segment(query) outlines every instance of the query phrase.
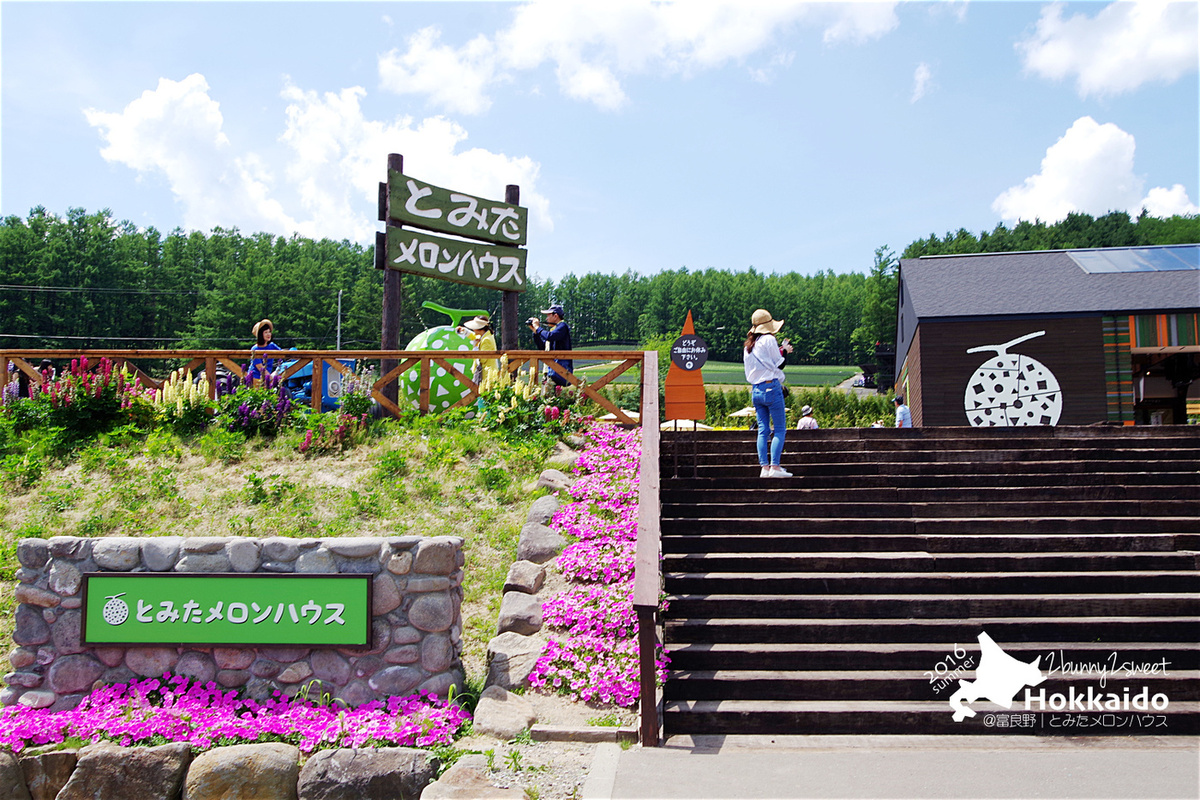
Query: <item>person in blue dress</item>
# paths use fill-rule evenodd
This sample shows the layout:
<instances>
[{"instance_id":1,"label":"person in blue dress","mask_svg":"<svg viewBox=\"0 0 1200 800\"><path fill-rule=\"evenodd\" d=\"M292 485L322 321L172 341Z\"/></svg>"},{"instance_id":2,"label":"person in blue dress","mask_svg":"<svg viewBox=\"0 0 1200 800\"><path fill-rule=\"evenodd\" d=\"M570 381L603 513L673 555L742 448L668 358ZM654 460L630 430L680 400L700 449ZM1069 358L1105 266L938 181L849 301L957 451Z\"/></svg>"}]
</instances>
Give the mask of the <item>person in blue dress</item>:
<instances>
[{"instance_id":1,"label":"person in blue dress","mask_svg":"<svg viewBox=\"0 0 1200 800\"><path fill-rule=\"evenodd\" d=\"M279 346L272 341L273 335L273 323L268 319L262 319L251 328L257 343L250 349L252 353L262 351L281 350ZM253 358L247 373L248 380L262 380L274 372L276 363L274 359Z\"/></svg>"},{"instance_id":2,"label":"person in blue dress","mask_svg":"<svg viewBox=\"0 0 1200 800\"><path fill-rule=\"evenodd\" d=\"M572 345L570 329L565 320L565 314L562 304L552 304L548 309L541 311L545 316L548 329L542 329L536 318L529 318L528 323L535 340L539 346L551 351L571 351ZM549 377L556 386L565 386L570 382L551 368ZM573 359L556 359L555 363L561 366L569 373L573 373Z\"/></svg>"}]
</instances>

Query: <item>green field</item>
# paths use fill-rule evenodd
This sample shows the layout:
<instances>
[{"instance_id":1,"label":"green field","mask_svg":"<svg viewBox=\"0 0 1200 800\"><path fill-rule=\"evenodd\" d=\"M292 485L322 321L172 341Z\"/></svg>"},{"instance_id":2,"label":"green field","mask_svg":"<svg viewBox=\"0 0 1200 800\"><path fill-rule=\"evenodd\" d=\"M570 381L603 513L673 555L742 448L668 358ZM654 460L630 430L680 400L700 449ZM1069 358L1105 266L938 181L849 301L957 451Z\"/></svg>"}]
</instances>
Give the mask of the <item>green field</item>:
<instances>
[{"instance_id":1,"label":"green field","mask_svg":"<svg viewBox=\"0 0 1200 800\"><path fill-rule=\"evenodd\" d=\"M785 367L788 386L812 386L835 385L857 374L859 370L852 366L814 365L790 365ZM709 361L701 370L706 385L745 385L744 369L740 362L731 362ZM576 374L591 381L597 380L609 371L610 366L606 364L588 364L576 359ZM625 383L636 380L637 371L631 369L618 378L616 382Z\"/></svg>"}]
</instances>

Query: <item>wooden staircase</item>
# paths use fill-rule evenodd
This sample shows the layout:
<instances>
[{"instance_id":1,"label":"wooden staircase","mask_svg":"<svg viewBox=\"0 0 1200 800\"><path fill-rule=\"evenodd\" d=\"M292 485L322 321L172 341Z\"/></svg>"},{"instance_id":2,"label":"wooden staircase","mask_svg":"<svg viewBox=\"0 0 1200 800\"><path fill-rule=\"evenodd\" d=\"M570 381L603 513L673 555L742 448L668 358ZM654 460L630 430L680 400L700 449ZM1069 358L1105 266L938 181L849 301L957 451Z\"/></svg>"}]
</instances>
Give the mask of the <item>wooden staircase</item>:
<instances>
[{"instance_id":1,"label":"wooden staircase","mask_svg":"<svg viewBox=\"0 0 1200 800\"><path fill-rule=\"evenodd\" d=\"M752 432L663 433L661 446L662 568L669 606L663 618L663 640L672 660L663 705L663 734L1027 733L1085 735L1200 734L1200 431L1195 428L958 428L789 431L783 462L791 479L760 479ZM979 713L956 723L949 700L962 680L974 681L981 658L981 632L1017 661L1038 663L1045 682L1028 689L1035 699L1026 710L1023 686L1008 710L984 698L968 704ZM1167 709L1103 709L1071 697L1142 692L1168 698ZM1138 674L1110 673L1102 689L1097 671L1131 664ZM1069 705L1052 708L1059 694Z\"/></svg>"}]
</instances>

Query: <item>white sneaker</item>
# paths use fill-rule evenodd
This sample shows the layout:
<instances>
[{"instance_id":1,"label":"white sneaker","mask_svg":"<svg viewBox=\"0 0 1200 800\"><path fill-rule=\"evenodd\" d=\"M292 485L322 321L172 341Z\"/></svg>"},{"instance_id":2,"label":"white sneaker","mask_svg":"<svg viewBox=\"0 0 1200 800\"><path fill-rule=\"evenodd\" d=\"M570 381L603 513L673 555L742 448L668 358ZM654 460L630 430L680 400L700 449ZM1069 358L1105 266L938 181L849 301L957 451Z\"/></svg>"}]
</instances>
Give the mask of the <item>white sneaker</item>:
<instances>
[{"instance_id":1,"label":"white sneaker","mask_svg":"<svg viewBox=\"0 0 1200 800\"><path fill-rule=\"evenodd\" d=\"M771 468L768 466L761 466L759 478L771 477Z\"/></svg>"},{"instance_id":2,"label":"white sneaker","mask_svg":"<svg viewBox=\"0 0 1200 800\"><path fill-rule=\"evenodd\" d=\"M793 474L785 470L782 466L777 465L771 467L770 472L767 477L780 478L788 478L793 476Z\"/></svg>"}]
</instances>

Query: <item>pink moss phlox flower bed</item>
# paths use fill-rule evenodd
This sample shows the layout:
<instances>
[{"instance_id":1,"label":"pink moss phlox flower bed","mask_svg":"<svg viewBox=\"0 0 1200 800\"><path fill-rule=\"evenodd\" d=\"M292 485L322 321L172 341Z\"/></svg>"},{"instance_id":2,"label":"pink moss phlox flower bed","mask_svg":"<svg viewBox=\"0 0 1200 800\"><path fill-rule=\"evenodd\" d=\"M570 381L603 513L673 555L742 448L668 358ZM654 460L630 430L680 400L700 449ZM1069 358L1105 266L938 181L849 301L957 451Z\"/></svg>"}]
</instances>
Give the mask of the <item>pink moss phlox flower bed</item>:
<instances>
[{"instance_id":1,"label":"pink moss phlox flower bed","mask_svg":"<svg viewBox=\"0 0 1200 800\"><path fill-rule=\"evenodd\" d=\"M563 575L569 580L581 583L595 583L614 584L632 581L634 572L635 542L604 538L580 541L565 549L558 559L558 565Z\"/></svg>"},{"instance_id":2,"label":"pink moss phlox flower bed","mask_svg":"<svg viewBox=\"0 0 1200 800\"><path fill-rule=\"evenodd\" d=\"M578 585L565 590L548 599L543 605L544 622L558 628L569 631L574 635L627 639L636 635L637 621L630 597L632 588L628 582L609 585Z\"/></svg>"},{"instance_id":3,"label":"pink moss phlox flower bed","mask_svg":"<svg viewBox=\"0 0 1200 800\"><path fill-rule=\"evenodd\" d=\"M290 742L306 753L329 748L376 746L426 746L451 743L456 732L470 717L464 710L428 695L389 698L386 702L372 702L354 709L280 697L262 702L245 699L212 683L193 683L181 675L95 689L75 710L54 712L20 707L0 708L0 746L17 752L24 748L76 739L86 742L108 741L124 746L185 742L200 750L226 745L275 741Z\"/></svg>"},{"instance_id":4,"label":"pink moss phlox flower bed","mask_svg":"<svg viewBox=\"0 0 1200 800\"><path fill-rule=\"evenodd\" d=\"M626 431L611 425L595 424L586 434L590 444L575 463L576 482L568 491L571 498L556 511L552 525L579 540L565 548L557 562L564 576L576 584L543 602L543 621L566 634L562 641L549 641L530 676L530 686L599 705L635 706L639 700L637 622L632 600L639 486L640 430ZM660 679L664 679L668 659L662 651L655 662Z\"/></svg>"}]
</instances>

